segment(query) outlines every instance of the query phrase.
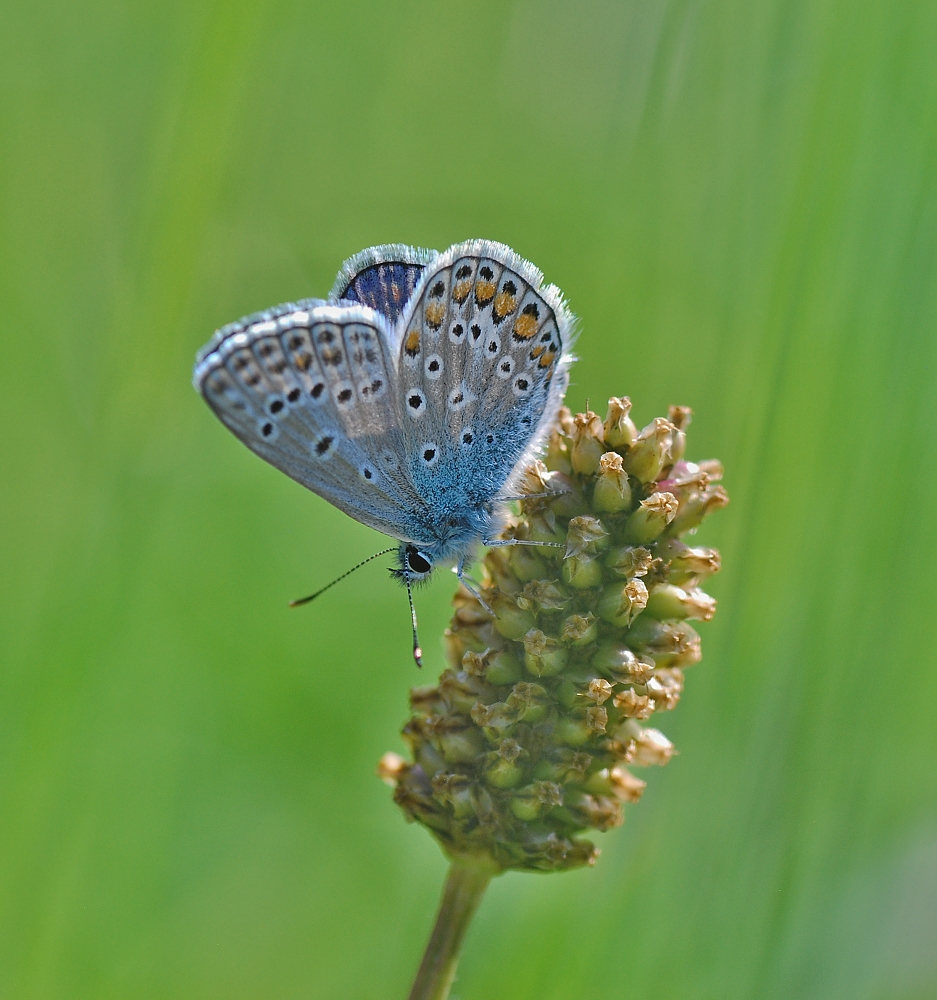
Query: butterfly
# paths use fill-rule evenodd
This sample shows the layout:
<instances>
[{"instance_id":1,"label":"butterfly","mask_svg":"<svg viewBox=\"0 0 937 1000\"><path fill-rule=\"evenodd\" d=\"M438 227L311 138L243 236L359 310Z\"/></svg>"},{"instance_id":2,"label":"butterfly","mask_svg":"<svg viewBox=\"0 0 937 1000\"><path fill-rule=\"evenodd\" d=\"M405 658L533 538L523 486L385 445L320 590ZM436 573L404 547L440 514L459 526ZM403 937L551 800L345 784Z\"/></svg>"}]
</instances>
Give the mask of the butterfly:
<instances>
[{"instance_id":1,"label":"butterfly","mask_svg":"<svg viewBox=\"0 0 937 1000\"><path fill-rule=\"evenodd\" d=\"M542 273L504 244L474 239L439 252L395 244L368 248L343 263L327 300L309 299L277 306L220 328L197 356L192 382L224 425L256 454L360 522L398 540L396 576L406 584L410 598L415 660L421 662L410 583L426 580L438 565L452 565L470 591L463 571L478 545L516 544L497 537L524 469L537 453L556 420L568 382L576 322L558 288L544 282Z\"/></svg>"}]
</instances>

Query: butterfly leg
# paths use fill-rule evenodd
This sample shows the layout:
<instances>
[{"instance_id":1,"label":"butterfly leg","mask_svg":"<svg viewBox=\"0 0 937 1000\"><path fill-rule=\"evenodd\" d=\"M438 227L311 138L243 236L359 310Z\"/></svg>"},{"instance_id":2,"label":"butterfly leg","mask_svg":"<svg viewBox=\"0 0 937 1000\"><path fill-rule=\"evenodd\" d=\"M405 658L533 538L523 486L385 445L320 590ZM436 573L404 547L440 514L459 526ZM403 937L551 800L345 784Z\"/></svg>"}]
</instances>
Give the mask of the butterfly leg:
<instances>
[{"instance_id":1,"label":"butterfly leg","mask_svg":"<svg viewBox=\"0 0 937 1000\"><path fill-rule=\"evenodd\" d=\"M524 539L493 539L481 541L483 546L490 547L500 547L518 545L523 545L543 547L566 547L566 543L560 542L553 542Z\"/></svg>"},{"instance_id":2,"label":"butterfly leg","mask_svg":"<svg viewBox=\"0 0 937 1000\"><path fill-rule=\"evenodd\" d=\"M463 587L479 602L486 612L490 614L494 617L494 612L481 595L476 581L464 574L465 557L461 557L458 565L455 569L456 574Z\"/></svg>"}]
</instances>

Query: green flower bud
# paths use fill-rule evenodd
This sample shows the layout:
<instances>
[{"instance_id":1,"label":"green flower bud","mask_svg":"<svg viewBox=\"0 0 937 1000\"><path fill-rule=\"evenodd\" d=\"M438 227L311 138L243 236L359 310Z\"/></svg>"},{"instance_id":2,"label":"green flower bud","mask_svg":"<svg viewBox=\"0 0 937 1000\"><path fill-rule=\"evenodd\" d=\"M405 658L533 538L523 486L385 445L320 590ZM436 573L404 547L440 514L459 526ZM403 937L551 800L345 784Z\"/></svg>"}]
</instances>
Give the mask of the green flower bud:
<instances>
[{"instance_id":1,"label":"green flower bud","mask_svg":"<svg viewBox=\"0 0 937 1000\"><path fill-rule=\"evenodd\" d=\"M564 621L561 632L561 639L572 646L579 647L585 646L595 641L598 636L598 629L596 619L592 612L587 612L586 615L573 614Z\"/></svg>"},{"instance_id":2,"label":"green flower bud","mask_svg":"<svg viewBox=\"0 0 937 1000\"><path fill-rule=\"evenodd\" d=\"M669 565L668 582L681 585L692 581L699 582L719 571L721 564L721 557L718 550L711 548L689 546L677 538L665 538L657 543L657 554Z\"/></svg>"},{"instance_id":3,"label":"green flower bud","mask_svg":"<svg viewBox=\"0 0 937 1000\"><path fill-rule=\"evenodd\" d=\"M520 682L514 685L506 700L507 704L517 713L518 720L529 725L534 725L542 721L547 716L549 703L546 689L538 684L526 682Z\"/></svg>"},{"instance_id":4,"label":"green flower bud","mask_svg":"<svg viewBox=\"0 0 937 1000\"><path fill-rule=\"evenodd\" d=\"M630 400L612 400L604 427L593 412L574 417L562 409L544 463L532 462L510 488L524 494L516 514L507 515L502 538L561 543L561 547L504 546L488 550L483 561L482 594L491 612L464 588L458 591L445 645L450 665L436 685L414 688L411 697L413 715L402 731L411 761L386 755L378 770L406 815L427 827L451 856L476 858L495 869L558 870L594 863L597 851L577 834L589 828L606 830L622 822L622 804L637 802L645 785L624 767L666 763L675 750L659 730L641 725L655 713L676 706L683 688L683 668L700 660L700 640L687 619L710 617L716 605L697 585L720 567L716 550L690 547L679 536L697 526L708 511L727 502L724 491L712 483L722 470L715 461L696 465L682 458L690 411L678 407L637 434L629 417Z\"/></svg>"},{"instance_id":5,"label":"green flower bud","mask_svg":"<svg viewBox=\"0 0 937 1000\"><path fill-rule=\"evenodd\" d=\"M608 712L604 707L596 707L589 709L579 710L558 720L555 729L555 735L559 744L571 747L582 747L589 743L597 733L603 733L607 724Z\"/></svg>"},{"instance_id":6,"label":"green flower bud","mask_svg":"<svg viewBox=\"0 0 937 1000\"><path fill-rule=\"evenodd\" d=\"M615 734L618 739L627 738L634 741L634 749L632 761L636 766L664 766L676 752L673 745L659 730L651 728L643 728L630 718L619 729Z\"/></svg>"},{"instance_id":7,"label":"green flower bud","mask_svg":"<svg viewBox=\"0 0 937 1000\"><path fill-rule=\"evenodd\" d=\"M512 739L506 739L501 742L498 750L488 755L485 776L487 782L492 786L503 789L516 787L523 780L524 774L523 767L519 764L519 759L528 756L519 743Z\"/></svg>"},{"instance_id":8,"label":"green flower bud","mask_svg":"<svg viewBox=\"0 0 937 1000\"><path fill-rule=\"evenodd\" d=\"M520 608L515 601L502 592L496 592L489 598L489 603L495 615L494 627L499 634L510 640L517 640L523 637L535 624L535 616L528 610Z\"/></svg>"},{"instance_id":9,"label":"green flower bud","mask_svg":"<svg viewBox=\"0 0 937 1000\"><path fill-rule=\"evenodd\" d=\"M590 662L594 670L618 683L645 685L653 675L654 663L638 656L627 645L613 641L607 641L600 646Z\"/></svg>"},{"instance_id":10,"label":"green flower bud","mask_svg":"<svg viewBox=\"0 0 937 1000\"><path fill-rule=\"evenodd\" d=\"M516 600L518 607L536 614L543 610L561 610L569 604L570 596L553 581L547 580L536 580L528 583Z\"/></svg>"},{"instance_id":11,"label":"green flower bud","mask_svg":"<svg viewBox=\"0 0 937 1000\"><path fill-rule=\"evenodd\" d=\"M518 717L518 713L505 702L495 702L487 705L479 701L472 708L470 714L472 720L483 732L486 738L492 743L500 743L504 738L506 734L514 725Z\"/></svg>"},{"instance_id":12,"label":"green flower bud","mask_svg":"<svg viewBox=\"0 0 937 1000\"><path fill-rule=\"evenodd\" d=\"M672 463L679 463L683 458L686 446L686 429L692 420L692 410L685 406L670 406L668 414L668 419L674 427L672 450Z\"/></svg>"},{"instance_id":13,"label":"green flower bud","mask_svg":"<svg viewBox=\"0 0 937 1000\"><path fill-rule=\"evenodd\" d=\"M551 470L568 474L572 472L572 466L567 437L555 430L551 435L548 442L545 458L546 463Z\"/></svg>"},{"instance_id":14,"label":"green flower bud","mask_svg":"<svg viewBox=\"0 0 937 1000\"><path fill-rule=\"evenodd\" d=\"M635 443L624 456L624 469L644 484L656 482L664 469L673 463L672 451L674 426L665 418L656 418L653 422L642 429Z\"/></svg>"},{"instance_id":15,"label":"green flower bud","mask_svg":"<svg viewBox=\"0 0 937 1000\"><path fill-rule=\"evenodd\" d=\"M457 818L465 818L475 814L475 804L471 779L460 773L452 773L440 772L433 777L431 782L433 796L439 801L449 807L453 815Z\"/></svg>"},{"instance_id":16,"label":"green flower bud","mask_svg":"<svg viewBox=\"0 0 937 1000\"><path fill-rule=\"evenodd\" d=\"M632 492L628 477L623 468L622 457L614 452L607 452L601 456L593 493L593 507L599 511L615 513L630 509L632 501Z\"/></svg>"},{"instance_id":17,"label":"green flower bud","mask_svg":"<svg viewBox=\"0 0 937 1000\"><path fill-rule=\"evenodd\" d=\"M608 773L610 783L612 787L611 792L622 801L634 803L639 801L646 786L646 782L638 778L620 766L613 766Z\"/></svg>"},{"instance_id":18,"label":"green flower bud","mask_svg":"<svg viewBox=\"0 0 937 1000\"><path fill-rule=\"evenodd\" d=\"M647 682L646 689L649 697L653 700L656 711L668 711L676 707L683 689L684 678L682 670L678 668L662 668L655 671L655 675Z\"/></svg>"},{"instance_id":19,"label":"green flower bud","mask_svg":"<svg viewBox=\"0 0 937 1000\"><path fill-rule=\"evenodd\" d=\"M613 797L622 802L636 803L640 798L646 786L646 782L636 777L624 768L619 766L602 769L592 774L584 784L585 790L593 796L602 797Z\"/></svg>"},{"instance_id":20,"label":"green flower bud","mask_svg":"<svg viewBox=\"0 0 937 1000\"><path fill-rule=\"evenodd\" d=\"M655 709L655 704L648 696L639 694L632 688L628 688L615 695L613 705L621 714L627 718L648 719Z\"/></svg>"},{"instance_id":21,"label":"green flower bud","mask_svg":"<svg viewBox=\"0 0 937 1000\"><path fill-rule=\"evenodd\" d=\"M716 601L698 589L687 591L673 584L655 584L649 589L646 610L649 615L658 619L694 619L708 621L713 617L716 609Z\"/></svg>"},{"instance_id":22,"label":"green flower bud","mask_svg":"<svg viewBox=\"0 0 937 1000\"><path fill-rule=\"evenodd\" d=\"M567 557L563 562L562 573L564 582L576 590L586 590L595 588L601 584L603 576L603 567L597 555L586 553L580 555Z\"/></svg>"},{"instance_id":23,"label":"green flower bud","mask_svg":"<svg viewBox=\"0 0 937 1000\"><path fill-rule=\"evenodd\" d=\"M577 825L592 828L603 832L622 825L624 818L622 808L619 800L610 796L596 796L585 793L580 793L568 801L567 810L573 817Z\"/></svg>"},{"instance_id":24,"label":"green flower bud","mask_svg":"<svg viewBox=\"0 0 937 1000\"><path fill-rule=\"evenodd\" d=\"M668 532L670 536L682 534L697 528L710 513L727 505L729 501L726 492L719 484L691 494L685 502L681 503L679 511L671 523Z\"/></svg>"},{"instance_id":25,"label":"green flower bud","mask_svg":"<svg viewBox=\"0 0 937 1000\"><path fill-rule=\"evenodd\" d=\"M449 763L470 762L486 749L483 736L480 730L459 716L432 716L431 738L444 760Z\"/></svg>"},{"instance_id":26,"label":"green flower bud","mask_svg":"<svg viewBox=\"0 0 937 1000\"><path fill-rule=\"evenodd\" d=\"M632 405L630 398L626 397L612 397L609 401L608 411L604 424L604 439L607 446L614 449L626 450L634 445L637 439L637 430L629 415Z\"/></svg>"},{"instance_id":27,"label":"green flower bud","mask_svg":"<svg viewBox=\"0 0 937 1000\"><path fill-rule=\"evenodd\" d=\"M643 545L656 539L678 515L678 501L671 492L655 492L641 502L637 509L630 515L626 523L624 532L626 540L639 545Z\"/></svg>"},{"instance_id":28,"label":"green flower bud","mask_svg":"<svg viewBox=\"0 0 937 1000\"><path fill-rule=\"evenodd\" d=\"M684 621L660 621L649 616L641 616L627 632L627 642L636 650L648 653L654 660L657 667L687 667L699 661L701 654L700 637L691 626Z\"/></svg>"},{"instance_id":29,"label":"green flower bud","mask_svg":"<svg viewBox=\"0 0 937 1000\"><path fill-rule=\"evenodd\" d=\"M640 579L634 579L622 586L619 580L603 589L596 606L596 612L600 618L620 627L624 627L630 624L646 605L648 597L647 587Z\"/></svg>"},{"instance_id":30,"label":"green flower bud","mask_svg":"<svg viewBox=\"0 0 937 1000\"><path fill-rule=\"evenodd\" d=\"M603 440L603 426L599 417L591 411L574 416L574 425L572 435L571 462L573 471L581 475L593 475L598 471L601 456L606 450Z\"/></svg>"},{"instance_id":31,"label":"green flower bud","mask_svg":"<svg viewBox=\"0 0 937 1000\"><path fill-rule=\"evenodd\" d=\"M559 673L566 667L569 656L568 649L557 639L548 636L539 629L530 629L524 637L525 665L527 670L532 674L539 677L553 676Z\"/></svg>"},{"instance_id":32,"label":"green flower bud","mask_svg":"<svg viewBox=\"0 0 937 1000\"><path fill-rule=\"evenodd\" d=\"M512 799L511 809L516 818L524 822L530 822L537 819L546 811L563 803L563 788L556 783L548 781L536 781L520 790Z\"/></svg>"},{"instance_id":33,"label":"green flower bud","mask_svg":"<svg viewBox=\"0 0 937 1000\"><path fill-rule=\"evenodd\" d=\"M651 569L654 562L654 556L649 549L639 546L632 546L628 545L610 549L603 559L604 564L618 576L624 578L645 577Z\"/></svg>"},{"instance_id":34,"label":"green flower bud","mask_svg":"<svg viewBox=\"0 0 937 1000\"><path fill-rule=\"evenodd\" d=\"M567 532L565 555L567 559L585 554L596 554L607 548L609 541L609 534L605 527L599 519L591 516L578 516L570 519Z\"/></svg>"},{"instance_id":35,"label":"green flower bud","mask_svg":"<svg viewBox=\"0 0 937 1000\"><path fill-rule=\"evenodd\" d=\"M506 650L496 650L486 649L483 653L467 652L462 657L463 669L470 673L483 677L489 685L498 686L514 683L522 677L522 668L516 657Z\"/></svg>"}]
</instances>

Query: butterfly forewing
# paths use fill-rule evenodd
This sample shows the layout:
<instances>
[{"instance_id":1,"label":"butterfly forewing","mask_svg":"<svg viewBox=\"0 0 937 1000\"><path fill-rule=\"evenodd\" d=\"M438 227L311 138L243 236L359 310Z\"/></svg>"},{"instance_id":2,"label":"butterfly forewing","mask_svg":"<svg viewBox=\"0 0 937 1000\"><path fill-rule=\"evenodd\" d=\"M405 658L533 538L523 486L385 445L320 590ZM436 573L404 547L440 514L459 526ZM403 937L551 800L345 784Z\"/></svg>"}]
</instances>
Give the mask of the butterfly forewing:
<instances>
[{"instance_id":1,"label":"butterfly forewing","mask_svg":"<svg viewBox=\"0 0 937 1000\"><path fill-rule=\"evenodd\" d=\"M407 526L422 504L398 458L403 445L396 399L396 384L385 319L366 307L309 301L249 317L220 331L203 353L195 372L196 385L224 424L262 458L362 522L397 537L407 537Z\"/></svg>"}]
</instances>

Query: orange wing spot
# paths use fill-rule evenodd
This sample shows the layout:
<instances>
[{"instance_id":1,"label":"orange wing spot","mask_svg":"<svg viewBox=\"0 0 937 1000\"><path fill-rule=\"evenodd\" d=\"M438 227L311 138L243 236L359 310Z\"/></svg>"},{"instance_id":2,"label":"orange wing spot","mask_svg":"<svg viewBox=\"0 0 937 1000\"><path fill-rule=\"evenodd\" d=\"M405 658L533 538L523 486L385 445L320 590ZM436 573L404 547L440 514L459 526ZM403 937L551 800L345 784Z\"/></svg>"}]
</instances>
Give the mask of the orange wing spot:
<instances>
[{"instance_id":1,"label":"orange wing spot","mask_svg":"<svg viewBox=\"0 0 937 1000\"><path fill-rule=\"evenodd\" d=\"M545 349L544 345L540 344L533 348L530 355L531 359L536 359L543 353Z\"/></svg>"},{"instance_id":2,"label":"orange wing spot","mask_svg":"<svg viewBox=\"0 0 937 1000\"><path fill-rule=\"evenodd\" d=\"M536 334L537 330L537 320L532 314L522 313L515 321L513 329L513 336L519 340L528 340Z\"/></svg>"},{"instance_id":3,"label":"orange wing spot","mask_svg":"<svg viewBox=\"0 0 937 1000\"><path fill-rule=\"evenodd\" d=\"M514 310L516 303L516 297L503 289L497 296L493 307L495 315L500 319L506 316Z\"/></svg>"},{"instance_id":4,"label":"orange wing spot","mask_svg":"<svg viewBox=\"0 0 937 1000\"><path fill-rule=\"evenodd\" d=\"M466 300L471 290L471 280L457 281L453 288L452 295L455 301L461 304Z\"/></svg>"},{"instance_id":5,"label":"orange wing spot","mask_svg":"<svg viewBox=\"0 0 937 1000\"><path fill-rule=\"evenodd\" d=\"M556 355L555 351L549 351L543 355L539 361L539 367L544 368L550 367L553 363Z\"/></svg>"},{"instance_id":6,"label":"orange wing spot","mask_svg":"<svg viewBox=\"0 0 937 1000\"><path fill-rule=\"evenodd\" d=\"M412 329L407 335L404 346L407 354L412 357L419 353L420 349L420 333L418 329Z\"/></svg>"},{"instance_id":7,"label":"orange wing spot","mask_svg":"<svg viewBox=\"0 0 937 1000\"><path fill-rule=\"evenodd\" d=\"M445 318L446 312L446 305L440 302L433 302L426 305L424 312L425 319L429 325L435 329L439 327Z\"/></svg>"},{"instance_id":8,"label":"orange wing spot","mask_svg":"<svg viewBox=\"0 0 937 1000\"><path fill-rule=\"evenodd\" d=\"M476 283L475 290L475 294L476 302L480 305L485 305L494 297L496 289L496 285L490 281L481 280Z\"/></svg>"},{"instance_id":9,"label":"orange wing spot","mask_svg":"<svg viewBox=\"0 0 937 1000\"><path fill-rule=\"evenodd\" d=\"M303 353L305 354L300 354L295 357L295 363L297 368L302 372L307 371L311 364L312 359L310 355Z\"/></svg>"}]
</instances>

